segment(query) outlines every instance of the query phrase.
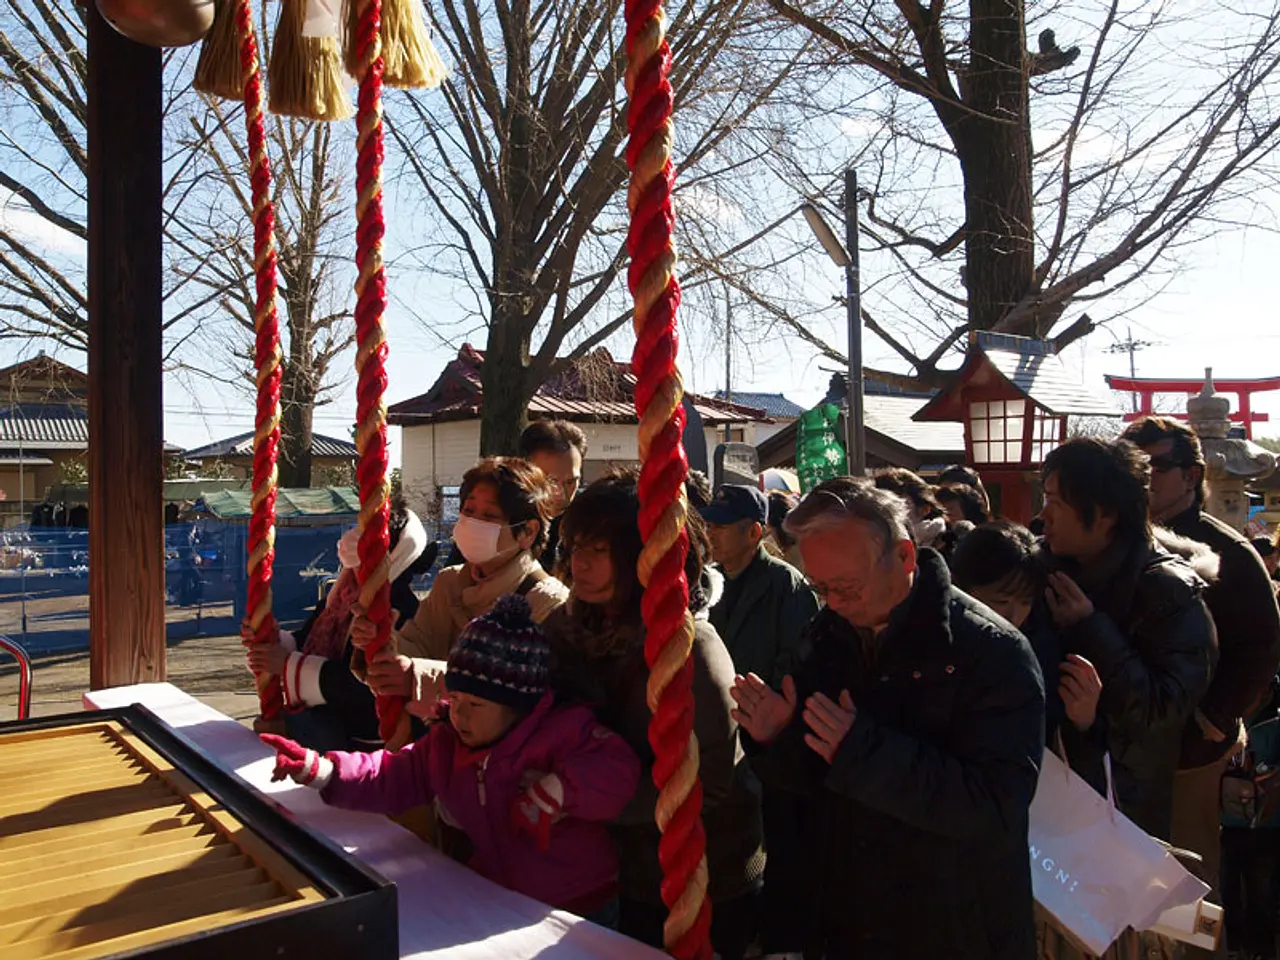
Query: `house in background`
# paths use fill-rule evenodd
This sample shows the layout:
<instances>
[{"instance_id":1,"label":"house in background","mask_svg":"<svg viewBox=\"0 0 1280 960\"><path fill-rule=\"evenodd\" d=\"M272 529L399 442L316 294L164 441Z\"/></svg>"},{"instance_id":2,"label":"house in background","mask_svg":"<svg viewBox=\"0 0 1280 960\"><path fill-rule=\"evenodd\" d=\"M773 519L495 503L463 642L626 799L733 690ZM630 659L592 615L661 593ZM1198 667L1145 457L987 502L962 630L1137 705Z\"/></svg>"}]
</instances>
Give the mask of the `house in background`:
<instances>
[{"instance_id":1,"label":"house in background","mask_svg":"<svg viewBox=\"0 0 1280 960\"><path fill-rule=\"evenodd\" d=\"M484 353L466 343L427 392L389 407L389 422L402 428L402 482L407 502L415 509L430 511L444 489L458 486L464 473L479 460ZM616 362L603 347L578 361L540 387L527 408L529 419L561 419L575 422L587 435L589 448L583 471L585 482L597 478L611 465L634 464L639 458L634 398L635 379L627 364ZM740 429L754 436L754 429L771 422L762 409L687 393L703 422L709 453L721 441L725 428Z\"/></svg>"},{"instance_id":2,"label":"house in background","mask_svg":"<svg viewBox=\"0 0 1280 960\"><path fill-rule=\"evenodd\" d=\"M913 416L928 403L933 394L905 390L866 378L864 382L864 425L867 468L899 466L928 475L949 464L966 462L963 424L946 422L916 422ZM797 423L793 420L782 429L757 444L760 468L796 466ZM834 394L844 393L846 380L842 379L831 387Z\"/></svg>"},{"instance_id":3,"label":"house in background","mask_svg":"<svg viewBox=\"0 0 1280 960\"><path fill-rule=\"evenodd\" d=\"M71 461L84 462L88 446L88 375L50 357L42 355L0 370L0 497L0 515L21 514L23 500L28 504L43 499L46 488L63 479L66 466Z\"/></svg>"},{"instance_id":4,"label":"house in background","mask_svg":"<svg viewBox=\"0 0 1280 960\"><path fill-rule=\"evenodd\" d=\"M6 523L27 517L32 504L43 500L50 487L64 482L82 480L87 476L88 426L88 375L47 355L42 354L0 370L0 517ZM165 457L182 454L180 448L165 444Z\"/></svg>"},{"instance_id":5,"label":"house in background","mask_svg":"<svg viewBox=\"0 0 1280 960\"><path fill-rule=\"evenodd\" d=\"M230 472L235 478L252 479L254 433L248 432L187 451L184 458L187 462L199 464L202 470L213 470L217 464L231 468ZM351 468L357 459L358 451L356 445L350 441L312 433L312 474L319 471ZM313 486L328 486L314 477Z\"/></svg>"},{"instance_id":6,"label":"house in background","mask_svg":"<svg viewBox=\"0 0 1280 960\"><path fill-rule=\"evenodd\" d=\"M780 393L735 391L730 392L728 399L737 404L763 410L772 422L755 424L752 439L747 439L745 430L737 427L731 429L730 436L721 438L729 442L744 442L757 446L795 422L806 409ZM717 390L714 397L719 400L725 400L725 391Z\"/></svg>"}]
</instances>

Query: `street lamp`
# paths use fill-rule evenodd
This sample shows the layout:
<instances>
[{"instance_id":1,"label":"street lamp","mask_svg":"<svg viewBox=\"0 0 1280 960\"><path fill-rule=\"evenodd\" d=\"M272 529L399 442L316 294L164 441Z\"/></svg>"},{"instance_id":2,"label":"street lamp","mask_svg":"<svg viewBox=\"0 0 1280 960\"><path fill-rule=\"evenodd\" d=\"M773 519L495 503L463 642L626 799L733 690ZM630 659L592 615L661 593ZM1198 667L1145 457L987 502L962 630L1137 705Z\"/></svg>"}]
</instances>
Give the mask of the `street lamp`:
<instances>
[{"instance_id":1,"label":"street lamp","mask_svg":"<svg viewBox=\"0 0 1280 960\"><path fill-rule=\"evenodd\" d=\"M849 408L846 440L849 474L862 477L866 472L862 359L857 192L857 175L853 167L845 170L845 214L846 240L843 246L815 204L803 203L801 210L817 240L835 264L845 271L848 348Z\"/></svg>"}]
</instances>

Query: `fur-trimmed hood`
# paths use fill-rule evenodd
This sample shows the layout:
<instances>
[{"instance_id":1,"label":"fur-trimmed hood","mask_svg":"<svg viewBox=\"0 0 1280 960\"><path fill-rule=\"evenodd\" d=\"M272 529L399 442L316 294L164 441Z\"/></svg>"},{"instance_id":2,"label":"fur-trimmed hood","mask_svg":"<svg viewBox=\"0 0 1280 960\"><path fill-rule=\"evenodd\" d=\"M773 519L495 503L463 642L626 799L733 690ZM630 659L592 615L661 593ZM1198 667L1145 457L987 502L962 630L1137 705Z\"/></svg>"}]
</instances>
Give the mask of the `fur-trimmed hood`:
<instances>
[{"instance_id":1,"label":"fur-trimmed hood","mask_svg":"<svg viewBox=\"0 0 1280 960\"><path fill-rule=\"evenodd\" d=\"M1219 555L1208 545L1179 535L1164 527L1154 526L1152 532L1155 543L1166 552L1182 558L1188 562L1196 573L1208 585L1218 581L1220 560Z\"/></svg>"},{"instance_id":2,"label":"fur-trimmed hood","mask_svg":"<svg viewBox=\"0 0 1280 960\"><path fill-rule=\"evenodd\" d=\"M701 581L696 592L691 587L691 607L696 619L709 619L710 609L718 604L724 592L725 586L725 577L721 571L709 566L705 566L702 571Z\"/></svg>"}]
</instances>

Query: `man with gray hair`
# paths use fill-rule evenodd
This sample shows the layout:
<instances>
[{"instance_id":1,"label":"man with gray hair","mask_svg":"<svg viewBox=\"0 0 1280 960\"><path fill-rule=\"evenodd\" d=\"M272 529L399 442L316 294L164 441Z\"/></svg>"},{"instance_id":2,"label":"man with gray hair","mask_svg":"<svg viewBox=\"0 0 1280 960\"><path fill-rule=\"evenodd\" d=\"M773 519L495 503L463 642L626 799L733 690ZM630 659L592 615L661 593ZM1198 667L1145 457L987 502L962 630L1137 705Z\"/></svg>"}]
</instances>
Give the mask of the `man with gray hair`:
<instances>
[{"instance_id":1,"label":"man with gray hair","mask_svg":"<svg viewBox=\"0 0 1280 960\"><path fill-rule=\"evenodd\" d=\"M916 548L903 500L865 480L845 477L823 482L788 517L784 528L797 539L811 584L827 605L813 618L780 693L752 674L734 679L735 717L759 753L752 764L765 784L807 790L816 798L820 819L812 880L818 932L829 958L989 960L1025 960L1036 955L1027 829L1043 745L1044 693L1039 667L1028 643L1012 626L952 586L946 564L934 550Z\"/></svg>"}]
</instances>

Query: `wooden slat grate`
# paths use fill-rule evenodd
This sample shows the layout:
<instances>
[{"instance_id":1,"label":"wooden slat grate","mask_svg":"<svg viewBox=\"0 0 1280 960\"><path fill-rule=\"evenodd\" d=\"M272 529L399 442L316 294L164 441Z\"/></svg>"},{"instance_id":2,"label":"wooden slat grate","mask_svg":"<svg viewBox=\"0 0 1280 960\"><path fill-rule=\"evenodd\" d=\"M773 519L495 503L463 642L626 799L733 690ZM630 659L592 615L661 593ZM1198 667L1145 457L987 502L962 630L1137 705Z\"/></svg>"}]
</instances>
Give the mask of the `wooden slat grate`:
<instances>
[{"instance_id":1,"label":"wooden slat grate","mask_svg":"<svg viewBox=\"0 0 1280 960\"><path fill-rule=\"evenodd\" d=\"M326 895L281 855L126 728L115 722L94 722L75 726L0 735L0 955L9 960L104 958L323 900Z\"/></svg>"}]
</instances>

